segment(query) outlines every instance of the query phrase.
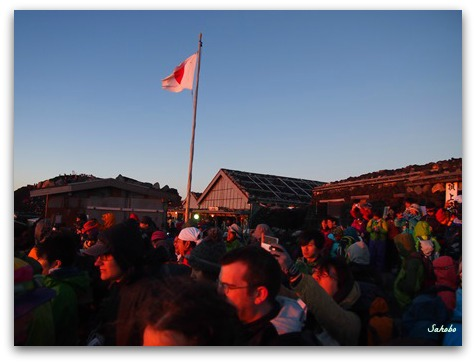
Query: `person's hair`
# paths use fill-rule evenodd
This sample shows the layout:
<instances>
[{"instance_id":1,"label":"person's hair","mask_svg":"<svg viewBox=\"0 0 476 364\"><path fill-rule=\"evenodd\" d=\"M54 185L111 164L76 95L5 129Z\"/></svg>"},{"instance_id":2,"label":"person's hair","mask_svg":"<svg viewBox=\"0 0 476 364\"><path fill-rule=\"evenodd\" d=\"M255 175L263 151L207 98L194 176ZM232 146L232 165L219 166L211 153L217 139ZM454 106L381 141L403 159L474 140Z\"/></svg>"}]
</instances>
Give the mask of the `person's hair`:
<instances>
[{"instance_id":1,"label":"person's hair","mask_svg":"<svg viewBox=\"0 0 476 364\"><path fill-rule=\"evenodd\" d=\"M377 209L372 209L372 215L379 218L382 218L383 215L381 211Z\"/></svg>"},{"instance_id":2,"label":"person's hair","mask_svg":"<svg viewBox=\"0 0 476 364\"><path fill-rule=\"evenodd\" d=\"M259 246L250 245L243 247L237 248L230 251L221 258L220 263L222 266L231 264L237 262L241 262L247 266L247 270L243 278L249 286L248 291L250 293L257 287L262 286L266 287L268 291L268 300L270 301L275 299L279 291L281 283L281 270L279 264L271 254Z\"/></svg>"},{"instance_id":3,"label":"person's hair","mask_svg":"<svg viewBox=\"0 0 476 364\"><path fill-rule=\"evenodd\" d=\"M314 229L310 229L306 230L303 230L300 234L297 240L299 245L302 246L306 245L312 240L314 240L314 243L317 249L322 249L324 246L325 242L325 238L323 234L320 230Z\"/></svg>"},{"instance_id":4,"label":"person's hair","mask_svg":"<svg viewBox=\"0 0 476 364\"><path fill-rule=\"evenodd\" d=\"M82 222L86 222L88 219L85 213L78 213L76 216L76 218L79 218Z\"/></svg>"},{"instance_id":5,"label":"person's hair","mask_svg":"<svg viewBox=\"0 0 476 364\"><path fill-rule=\"evenodd\" d=\"M46 259L50 264L56 260L61 261L63 267L67 267L71 266L75 263L77 254L76 253L76 240L71 232L60 230L58 231L53 231L47 236L45 238L41 244L37 244L36 251L37 256Z\"/></svg>"},{"instance_id":6,"label":"person's hair","mask_svg":"<svg viewBox=\"0 0 476 364\"><path fill-rule=\"evenodd\" d=\"M148 288L148 297L144 305L146 307L143 327L149 326L155 330L165 331L166 330L179 332L192 342L192 345L212 345L221 346L242 345L242 325L238 317L235 307L227 301L225 297L218 293L215 286L209 283L193 281L190 277L171 277L162 281L157 281Z\"/></svg>"},{"instance_id":7,"label":"person's hair","mask_svg":"<svg viewBox=\"0 0 476 364\"><path fill-rule=\"evenodd\" d=\"M405 202L408 203L412 204L415 203L416 200L412 197L407 197L406 199L405 197Z\"/></svg>"},{"instance_id":8,"label":"person's hair","mask_svg":"<svg viewBox=\"0 0 476 364\"><path fill-rule=\"evenodd\" d=\"M113 225L113 226L103 231L99 235L98 240L105 244L108 249L108 253L112 255L124 273L123 281L134 279L136 276L140 274L143 267L145 251L144 250L144 245L139 226L130 219L125 222Z\"/></svg>"},{"instance_id":9,"label":"person's hair","mask_svg":"<svg viewBox=\"0 0 476 364\"><path fill-rule=\"evenodd\" d=\"M346 261L344 257L336 257L324 256L319 259L317 263L316 269L321 273L327 273L328 275L332 266L335 269L337 274L338 290L333 297L336 302L340 302L348 295L352 288L354 284L354 279L351 270Z\"/></svg>"}]
</instances>

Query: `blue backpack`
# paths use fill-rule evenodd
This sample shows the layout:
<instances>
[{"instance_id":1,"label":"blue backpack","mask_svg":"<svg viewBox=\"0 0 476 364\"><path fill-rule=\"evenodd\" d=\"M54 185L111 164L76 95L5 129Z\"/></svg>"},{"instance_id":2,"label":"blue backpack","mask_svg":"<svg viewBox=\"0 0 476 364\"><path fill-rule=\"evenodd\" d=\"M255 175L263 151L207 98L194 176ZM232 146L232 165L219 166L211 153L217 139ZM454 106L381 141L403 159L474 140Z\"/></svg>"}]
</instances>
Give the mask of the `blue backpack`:
<instances>
[{"instance_id":1,"label":"blue backpack","mask_svg":"<svg viewBox=\"0 0 476 364\"><path fill-rule=\"evenodd\" d=\"M445 286L435 286L424 291L415 297L402 315L402 336L413 339L424 340L429 344L437 345L441 345L444 334L448 329L447 324L450 318L450 315L442 299L438 296L437 292L448 290L454 291L453 289Z\"/></svg>"}]
</instances>

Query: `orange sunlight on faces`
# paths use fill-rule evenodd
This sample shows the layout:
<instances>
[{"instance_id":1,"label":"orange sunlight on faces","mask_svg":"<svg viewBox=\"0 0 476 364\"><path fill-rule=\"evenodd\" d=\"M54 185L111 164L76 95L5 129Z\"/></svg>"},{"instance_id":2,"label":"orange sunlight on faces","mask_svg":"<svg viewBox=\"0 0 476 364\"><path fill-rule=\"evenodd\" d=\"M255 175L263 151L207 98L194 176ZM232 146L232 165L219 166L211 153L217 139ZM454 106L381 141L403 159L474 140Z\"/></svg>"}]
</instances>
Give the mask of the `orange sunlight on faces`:
<instances>
[{"instance_id":1,"label":"orange sunlight on faces","mask_svg":"<svg viewBox=\"0 0 476 364\"><path fill-rule=\"evenodd\" d=\"M49 274L49 270L52 268L50 264L46 259L41 257L37 257L36 259L40 264L42 267L42 275L47 275Z\"/></svg>"},{"instance_id":2,"label":"orange sunlight on faces","mask_svg":"<svg viewBox=\"0 0 476 364\"><path fill-rule=\"evenodd\" d=\"M182 256L186 255L187 252L189 248L189 243L187 242L185 242L177 237L174 241L174 243L175 253Z\"/></svg>"},{"instance_id":3,"label":"orange sunlight on faces","mask_svg":"<svg viewBox=\"0 0 476 364\"><path fill-rule=\"evenodd\" d=\"M94 265L99 268L101 280L106 281L119 281L123 274L123 272L112 255L101 255L96 258Z\"/></svg>"},{"instance_id":4,"label":"orange sunlight on faces","mask_svg":"<svg viewBox=\"0 0 476 364\"><path fill-rule=\"evenodd\" d=\"M248 295L248 288L241 288L239 289L228 289L225 295L229 302L236 307L240 320L245 323L254 321L257 311L255 302L255 295ZM242 262L235 262L230 264L222 266L220 272L219 281L231 287L243 287L248 285L243 277L249 268ZM223 293L222 289L219 290Z\"/></svg>"},{"instance_id":5,"label":"orange sunlight on faces","mask_svg":"<svg viewBox=\"0 0 476 364\"><path fill-rule=\"evenodd\" d=\"M308 260L309 261L314 261L317 257L318 253L318 249L316 248L314 240L312 240L306 245L302 245L301 248L302 253L304 258Z\"/></svg>"}]
</instances>

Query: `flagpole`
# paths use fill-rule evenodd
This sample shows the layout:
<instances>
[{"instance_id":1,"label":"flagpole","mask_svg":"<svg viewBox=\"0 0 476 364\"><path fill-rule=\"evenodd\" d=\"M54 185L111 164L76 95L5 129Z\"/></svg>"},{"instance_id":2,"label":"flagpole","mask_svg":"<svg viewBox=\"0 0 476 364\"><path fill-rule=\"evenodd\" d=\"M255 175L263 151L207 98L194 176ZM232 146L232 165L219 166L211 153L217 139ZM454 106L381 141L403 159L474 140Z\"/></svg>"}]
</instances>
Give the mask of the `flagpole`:
<instances>
[{"instance_id":1,"label":"flagpole","mask_svg":"<svg viewBox=\"0 0 476 364\"><path fill-rule=\"evenodd\" d=\"M192 132L190 148L190 157L189 164L188 179L187 192L185 214L184 219L186 223L189 218L190 203L191 191L192 175L192 171L194 152L194 145L196 122L197 102L198 94L198 90L200 70L201 49L202 45L202 32L199 35L198 49L197 70L197 75L196 79L193 106L193 113Z\"/></svg>"}]
</instances>

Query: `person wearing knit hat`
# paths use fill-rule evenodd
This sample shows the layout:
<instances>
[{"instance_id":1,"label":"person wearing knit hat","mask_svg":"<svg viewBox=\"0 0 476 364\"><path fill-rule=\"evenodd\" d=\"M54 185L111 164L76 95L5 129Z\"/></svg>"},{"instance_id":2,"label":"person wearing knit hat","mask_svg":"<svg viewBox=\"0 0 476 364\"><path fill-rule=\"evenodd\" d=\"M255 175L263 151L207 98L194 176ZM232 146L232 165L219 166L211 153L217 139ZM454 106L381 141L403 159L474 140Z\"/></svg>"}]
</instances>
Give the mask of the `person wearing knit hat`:
<instances>
[{"instance_id":1,"label":"person wearing knit hat","mask_svg":"<svg viewBox=\"0 0 476 364\"><path fill-rule=\"evenodd\" d=\"M187 257L190 267L192 268L191 277L199 281L206 280L215 283L218 278L220 271L220 265L219 261L223 255L227 252L225 244L218 234L211 234L206 238L197 246L196 246ZM214 238L215 235L219 238ZM212 228L211 230L216 228Z\"/></svg>"},{"instance_id":2,"label":"person wearing knit hat","mask_svg":"<svg viewBox=\"0 0 476 364\"><path fill-rule=\"evenodd\" d=\"M151 238L151 242L154 247L157 247L161 242L165 241L167 237L165 232L160 230L157 230L153 232Z\"/></svg>"},{"instance_id":3,"label":"person wearing knit hat","mask_svg":"<svg viewBox=\"0 0 476 364\"><path fill-rule=\"evenodd\" d=\"M130 219L132 219L138 222L139 222L139 218L137 214L133 213L130 213L129 218Z\"/></svg>"},{"instance_id":4,"label":"person wearing knit hat","mask_svg":"<svg viewBox=\"0 0 476 364\"><path fill-rule=\"evenodd\" d=\"M31 265L27 262L19 258L14 257L14 345L31 346L44 346L55 345L55 331L52 307L52 300L56 297L56 292L50 288L44 287L38 277L34 277L34 271Z\"/></svg>"},{"instance_id":5,"label":"person wearing knit hat","mask_svg":"<svg viewBox=\"0 0 476 364\"><path fill-rule=\"evenodd\" d=\"M178 258L178 262L187 265L189 265L188 259L185 257L191 253L191 252L200 242L200 230L195 227L186 227L181 230L179 234L174 241L175 253Z\"/></svg>"},{"instance_id":6,"label":"person wearing knit hat","mask_svg":"<svg viewBox=\"0 0 476 364\"><path fill-rule=\"evenodd\" d=\"M167 260L170 261L176 261L175 250L173 243L173 241L167 237L167 235L164 231L160 230L157 230L153 232L150 240L151 244L154 249L161 249L163 248L167 256Z\"/></svg>"}]
</instances>

